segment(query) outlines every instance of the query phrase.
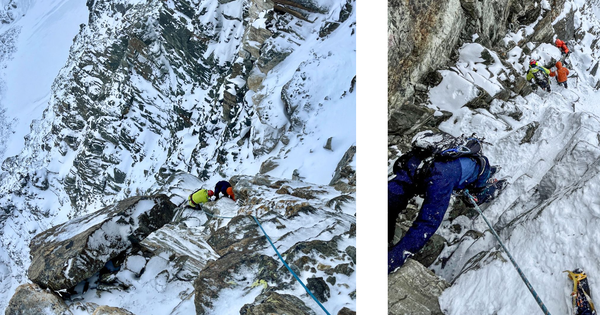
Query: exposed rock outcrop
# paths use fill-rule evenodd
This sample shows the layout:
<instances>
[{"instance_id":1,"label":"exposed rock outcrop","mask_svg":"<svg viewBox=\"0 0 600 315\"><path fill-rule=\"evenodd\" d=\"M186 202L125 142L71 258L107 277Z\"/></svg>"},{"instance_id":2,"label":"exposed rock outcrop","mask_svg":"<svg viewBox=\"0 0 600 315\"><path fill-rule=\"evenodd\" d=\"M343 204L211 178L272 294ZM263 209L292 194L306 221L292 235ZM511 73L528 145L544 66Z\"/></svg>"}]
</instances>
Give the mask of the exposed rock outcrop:
<instances>
[{"instance_id":1,"label":"exposed rock outcrop","mask_svg":"<svg viewBox=\"0 0 600 315\"><path fill-rule=\"evenodd\" d=\"M389 175L391 176L391 165L397 157L408 149L414 134L425 129L437 130L441 123L454 124L461 131L466 124L433 101L435 92L450 88L456 95L464 92L445 85L453 79L444 80L448 76L458 74L454 79L462 80L472 87L472 95L458 106L471 109L471 113L491 115L498 121L505 121L504 115L520 122L525 112L520 106L532 90L525 78L527 59L540 57L533 53L539 46L552 45L554 36L565 39L576 38L577 30L573 22L575 12L566 10L564 0L546 2L537 0L514 1L510 0L494 1L447 0L439 2L432 1L418 2L394 1L389 3L388 38L388 107ZM440 294L449 284L434 276L422 264L442 275L450 281L478 264L484 256L491 260L503 258L491 251L470 247L487 235L483 232L474 230L461 220L475 217L474 212L453 198L440 233L433 235L425 247L396 272L389 276L389 314L443 314L437 301ZM421 204L417 197L399 217L396 232L396 242L411 225ZM526 217L534 216L540 205L521 217L515 214L527 212L522 209L508 210L500 218L496 226L507 229ZM512 131L522 144L535 143L535 134L539 132L537 121L524 128L513 131L509 123L498 128ZM554 194L557 188L555 180L547 180L556 175L549 175L535 189L535 197L544 200ZM503 70L485 77L486 84L479 83L470 75L485 68L489 70L494 63ZM475 56L464 57L465 46L476 45L481 48ZM497 157L504 155L501 149L487 145L486 149ZM481 64L481 68L464 70L461 64L470 63ZM424 297L421 288L430 288L431 296ZM484 87L494 79L494 90ZM555 59L545 61L545 66L553 66ZM595 155L596 148L585 153ZM419 282L404 286L415 279Z\"/></svg>"},{"instance_id":2,"label":"exposed rock outcrop","mask_svg":"<svg viewBox=\"0 0 600 315\"><path fill-rule=\"evenodd\" d=\"M5 311L5 315L36 314L61 315L72 315L64 301L57 294L41 288L36 284L26 284L20 285L11 299L8 306Z\"/></svg>"},{"instance_id":3,"label":"exposed rock outcrop","mask_svg":"<svg viewBox=\"0 0 600 315\"><path fill-rule=\"evenodd\" d=\"M441 1L429 0L416 2L390 1L388 9L388 110L390 116L404 106L415 93L414 86L428 73L443 67L449 61L451 52L458 42L459 35L466 24L466 19L459 0L447 0Z\"/></svg>"},{"instance_id":4,"label":"exposed rock outcrop","mask_svg":"<svg viewBox=\"0 0 600 315\"><path fill-rule=\"evenodd\" d=\"M539 0L486 2L466 0L443 0L445 1L416 2L390 1L388 27L388 96L388 129L391 134L411 134L419 127L406 128L412 126L421 126L422 122L431 119L432 115L417 115L406 124L404 114L426 111L425 109L415 111L414 106L422 107L428 101L419 95L427 91L427 87L432 85L431 78L437 70L451 67L456 57L456 51L464 42L477 42L491 49L497 49L503 56L511 47L506 47L501 40L509 30L516 30L519 26L530 24L539 19L535 25L535 31L516 44L522 47L529 42L550 42L555 31L552 24L554 20L560 13L565 2L564 0L553 1L550 11L543 9Z\"/></svg>"},{"instance_id":5,"label":"exposed rock outcrop","mask_svg":"<svg viewBox=\"0 0 600 315\"><path fill-rule=\"evenodd\" d=\"M284 294L279 294L275 292L267 292L258 296L257 296L254 303L246 305L240 310L241 314L252 315L258 315L274 313L279 313L293 315L316 315L315 312L305 306L303 302L298 298L292 295Z\"/></svg>"},{"instance_id":6,"label":"exposed rock outcrop","mask_svg":"<svg viewBox=\"0 0 600 315\"><path fill-rule=\"evenodd\" d=\"M31 280L40 285L56 291L71 288L83 280L90 277L97 272L111 259L115 257L130 247L132 242L138 242L155 230L170 222L173 217L175 205L164 195L146 197L134 197L124 200L113 205L54 227L37 235L30 244L32 259L28 272L28 276Z\"/></svg>"},{"instance_id":7,"label":"exposed rock outcrop","mask_svg":"<svg viewBox=\"0 0 600 315\"><path fill-rule=\"evenodd\" d=\"M127 310L120 308L116 307L104 306L100 306L91 314L94 315L136 315L131 312Z\"/></svg>"},{"instance_id":8,"label":"exposed rock outcrop","mask_svg":"<svg viewBox=\"0 0 600 315\"><path fill-rule=\"evenodd\" d=\"M277 271L278 261L268 256L257 254L249 256L239 253L234 252L224 256L217 260L208 263L206 267L198 276L194 283L195 293L194 300L196 308L196 314L209 314L208 312L213 306L214 300L218 298L221 290L226 289L232 289L239 286L245 286L250 287L255 283L262 281L265 283L281 283L281 276ZM235 275L244 270L251 270L254 278L248 279L242 279L243 282L236 281Z\"/></svg>"},{"instance_id":9,"label":"exposed rock outcrop","mask_svg":"<svg viewBox=\"0 0 600 315\"><path fill-rule=\"evenodd\" d=\"M175 261L178 266L175 276L190 280L197 276L200 271L204 268L207 262L218 258L219 256L211 246L204 239L206 235L203 229L181 223L182 224L167 224L155 232L151 234L140 243L143 248L153 253L154 255L162 257L167 260Z\"/></svg>"},{"instance_id":10,"label":"exposed rock outcrop","mask_svg":"<svg viewBox=\"0 0 600 315\"><path fill-rule=\"evenodd\" d=\"M404 265L388 277L388 312L393 315L414 314L424 314L439 315L443 314L439 305L438 299L441 294L449 285L446 281L436 276L430 271L414 260L408 259Z\"/></svg>"},{"instance_id":11,"label":"exposed rock outcrop","mask_svg":"<svg viewBox=\"0 0 600 315\"><path fill-rule=\"evenodd\" d=\"M9 292L28 275L38 285L79 297L91 289L98 295L125 294L144 279L150 289L169 295L165 307L176 307L182 298L192 296L192 283L211 262L237 253L251 258L250 249L262 250L263 257L275 258L249 214L267 222L266 230L276 226L275 240L282 251L304 240L297 231L305 222L312 238L328 241L337 236L340 251L333 265L353 264L325 276L320 269L310 275L337 282L330 286L331 293L354 298L355 286L347 275L356 262L355 234L345 232L353 230L354 216L355 163L344 157L334 184L342 187L343 194L331 187L302 183L305 178L327 185L346 149L354 143L353 132L340 133L328 147L312 147L313 140L329 138L316 128L337 108L347 114L346 125L354 124L356 80L355 67L356 1L271 0L215 1L186 0L133 2L125 0L92 0L72 12L88 18L73 26L72 46L63 48L62 67L38 108L48 105L32 122L21 153L2 161L0 200L2 230L14 229L14 241L0 242L7 255L0 256L0 267L9 266L10 277L0 280L0 293ZM171 221L175 210L171 203L161 214L147 214L157 221L150 224L129 209L115 201L132 202L139 196L165 193L171 177L184 173L193 174L198 180L165 198L165 204L197 188L194 184L211 185L215 177L227 178L251 170L265 160L263 171L293 180L257 178L256 182L274 182L257 190L242 184L235 189L240 201L228 215L235 217L229 227L244 239L229 238L224 228L231 219L216 219L207 214L227 213L229 200L221 200L199 212L177 209L178 217ZM1 35L0 62L9 59L17 44L19 28ZM331 160L316 177L308 164L288 156L320 156L324 151ZM14 6L23 2L11 0L0 11L0 23L14 23L25 11ZM31 241L32 265L28 266L28 243L42 229L55 226ZM90 314L96 307L84 301L77 305ZM321 90L311 86L334 82L344 82ZM171 296L167 289L175 284L179 285ZM36 11L55 7L39 5ZM73 228L73 234L66 234L66 228ZM290 166L289 174L282 174Z\"/></svg>"},{"instance_id":12,"label":"exposed rock outcrop","mask_svg":"<svg viewBox=\"0 0 600 315\"><path fill-rule=\"evenodd\" d=\"M340 161L337 167L333 177L329 185L336 187L338 190L349 193L355 191L356 187L356 174L355 167L352 167L351 164L356 159L354 157L356 153L356 146L351 146L346 152Z\"/></svg>"},{"instance_id":13,"label":"exposed rock outcrop","mask_svg":"<svg viewBox=\"0 0 600 315\"><path fill-rule=\"evenodd\" d=\"M243 306L240 311L261 314L270 310L285 311L291 314L315 314L313 306L304 300L309 297L291 295L297 282L280 260L267 238L266 233L294 272L303 280L319 301L324 302L335 296L351 300L355 298L356 238L355 208L344 197L354 200L354 195L344 195L331 186L322 186L262 175L250 176L237 176L231 179L238 202L225 198L203 204L201 210L183 207L178 208L163 194L150 197L133 197L55 227L38 235L32 242L33 261L29 274L32 281L54 290L64 292L70 299L67 306L55 293L45 292L65 309L65 315L82 311L92 314L130 314L126 307L120 309L104 307L83 301L84 292L95 289L97 295L114 294L126 296L146 287L161 293L168 293L170 288L178 299L193 301L196 314L211 314L213 308L228 301L222 293L240 289L253 297L254 302ZM184 174L169 180L170 185L163 188L171 193L179 191L184 183L196 183L197 179ZM22 294L17 294L14 301L22 301ZM177 299L172 303L175 310L178 305ZM134 279L141 279L139 287Z\"/></svg>"}]
</instances>

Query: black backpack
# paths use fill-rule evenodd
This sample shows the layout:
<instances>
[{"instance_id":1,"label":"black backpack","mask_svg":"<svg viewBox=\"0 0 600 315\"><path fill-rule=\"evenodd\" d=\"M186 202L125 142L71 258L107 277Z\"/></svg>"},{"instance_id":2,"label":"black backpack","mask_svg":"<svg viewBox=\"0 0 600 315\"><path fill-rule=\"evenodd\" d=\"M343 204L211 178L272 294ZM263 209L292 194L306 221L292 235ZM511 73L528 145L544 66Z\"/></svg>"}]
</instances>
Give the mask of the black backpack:
<instances>
[{"instance_id":1,"label":"black backpack","mask_svg":"<svg viewBox=\"0 0 600 315\"><path fill-rule=\"evenodd\" d=\"M548 76L544 69L538 66L535 67L539 70L538 71L533 73L534 76L536 80L536 82L540 83L540 82L544 83L547 82L548 78Z\"/></svg>"},{"instance_id":2,"label":"black backpack","mask_svg":"<svg viewBox=\"0 0 600 315\"><path fill-rule=\"evenodd\" d=\"M476 138L474 134L468 138L463 135L456 137L444 132L439 132L435 133L429 130L418 133L411 142L412 146L410 151L403 155L394 163L393 170L394 174L401 169L405 168L408 160L414 156L418 156L422 161L418 167L415 174L416 179L418 183L429 171L434 161L445 161L462 157L472 157L478 160L481 165L485 166L486 161L482 153L482 147L483 139Z\"/></svg>"}]
</instances>

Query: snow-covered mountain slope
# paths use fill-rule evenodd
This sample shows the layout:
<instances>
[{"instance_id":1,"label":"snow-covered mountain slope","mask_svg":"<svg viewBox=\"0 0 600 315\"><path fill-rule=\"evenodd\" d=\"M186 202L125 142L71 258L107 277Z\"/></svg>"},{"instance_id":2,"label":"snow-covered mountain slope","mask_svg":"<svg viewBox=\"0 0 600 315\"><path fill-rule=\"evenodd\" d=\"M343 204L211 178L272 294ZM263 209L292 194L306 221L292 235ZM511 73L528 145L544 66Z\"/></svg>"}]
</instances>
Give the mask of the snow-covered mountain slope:
<instances>
[{"instance_id":1,"label":"snow-covered mountain slope","mask_svg":"<svg viewBox=\"0 0 600 315\"><path fill-rule=\"evenodd\" d=\"M555 2L540 1L537 15L533 16L532 22L510 30L497 46L484 46L475 34L458 48L456 56L450 66L439 69L439 84L427 89L428 107L434 110L437 117L451 117L438 125L440 129L455 135L476 133L490 143L483 148L491 163L503 167L497 177L506 178L511 183L499 198L484 208L484 214L494 227L545 305L552 314L570 313L572 284L564 271L582 267L588 274L592 297L597 299L600 285L597 221L600 211L597 190L599 185L600 131L598 55L600 51L597 42L600 21L597 15L600 3L596 1L565 1L564 6L554 7ZM440 308L444 314L526 314L540 312L538 304L481 217L455 215L452 208L437 233L445 238L444 248L437 259L429 268L452 284L440 297ZM568 80L569 88L565 89L552 78L552 93L543 91L525 92L523 81L531 58L550 69L561 56L559 50L553 44L555 35L566 40L571 51L567 67L571 72ZM535 39L548 25L555 33L543 41ZM456 200L454 209L462 204ZM551 23L544 27L543 20Z\"/></svg>"},{"instance_id":2,"label":"snow-covered mountain slope","mask_svg":"<svg viewBox=\"0 0 600 315\"><path fill-rule=\"evenodd\" d=\"M73 38L79 30L79 25L87 21L88 13L87 6L79 1L56 1L50 5L35 5L35 1L17 1L12 0L0 2L0 16L5 16L0 24L0 36L2 43L0 50L1 73L0 78L0 103L2 110L0 147L1 159L18 154L24 147L23 139L30 131L31 121L40 119L50 100L51 86L59 71L65 64L70 46L73 42Z\"/></svg>"},{"instance_id":3,"label":"snow-covered mountain slope","mask_svg":"<svg viewBox=\"0 0 600 315\"><path fill-rule=\"evenodd\" d=\"M7 309L7 314L33 313L48 301L55 301L53 308L68 311L55 311L51 314L95 314L102 305L119 308L135 314L264 314L274 308L279 312L289 314L319 314L321 306L331 314L352 314L356 308L356 227L354 198L327 185L315 185L263 175L233 177L237 201L225 198L203 204L202 211L175 205L184 201L176 192L199 183L196 177L183 173L172 177L160 195L127 198L115 204L56 226L37 235L31 242L32 262L27 275L38 286L50 288L41 299L28 293L30 285L19 286ZM295 277L301 280L317 300L312 299ZM285 268L281 256L287 261Z\"/></svg>"},{"instance_id":4,"label":"snow-covered mountain slope","mask_svg":"<svg viewBox=\"0 0 600 315\"><path fill-rule=\"evenodd\" d=\"M0 306L4 307L17 286L27 281L25 271L29 264L28 245L33 236L57 224L131 196L156 193L172 175L184 172L199 177L201 186L210 188L219 180L238 175L264 174L324 185L346 182L352 194L355 144L355 79L356 69L355 36L356 22L355 3L351 1L149 1L88 1L86 5L69 1L52 2L11 0L2 2L0 8L0 38L3 43L0 58L0 151L3 155L0 192L1 221L0 288ZM189 187L181 194L188 194L198 187Z\"/></svg>"}]
</instances>

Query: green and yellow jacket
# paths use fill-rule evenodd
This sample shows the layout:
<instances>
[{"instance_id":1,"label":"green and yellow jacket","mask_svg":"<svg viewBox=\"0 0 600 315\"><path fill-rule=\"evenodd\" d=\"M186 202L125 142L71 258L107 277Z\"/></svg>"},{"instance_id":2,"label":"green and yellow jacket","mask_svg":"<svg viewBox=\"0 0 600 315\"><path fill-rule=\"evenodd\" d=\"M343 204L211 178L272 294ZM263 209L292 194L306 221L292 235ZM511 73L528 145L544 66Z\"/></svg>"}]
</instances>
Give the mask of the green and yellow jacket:
<instances>
[{"instance_id":1,"label":"green and yellow jacket","mask_svg":"<svg viewBox=\"0 0 600 315\"><path fill-rule=\"evenodd\" d=\"M188 196L188 202L189 206L196 208L198 205L204 203L208 201L208 193L206 189L201 189Z\"/></svg>"},{"instance_id":2,"label":"green and yellow jacket","mask_svg":"<svg viewBox=\"0 0 600 315\"><path fill-rule=\"evenodd\" d=\"M543 71L545 74L546 79L550 73L551 72L547 69L541 66L540 66L536 63L535 65L531 66L527 74L526 79L528 81L529 81L535 77L535 73L539 72L537 71Z\"/></svg>"}]
</instances>

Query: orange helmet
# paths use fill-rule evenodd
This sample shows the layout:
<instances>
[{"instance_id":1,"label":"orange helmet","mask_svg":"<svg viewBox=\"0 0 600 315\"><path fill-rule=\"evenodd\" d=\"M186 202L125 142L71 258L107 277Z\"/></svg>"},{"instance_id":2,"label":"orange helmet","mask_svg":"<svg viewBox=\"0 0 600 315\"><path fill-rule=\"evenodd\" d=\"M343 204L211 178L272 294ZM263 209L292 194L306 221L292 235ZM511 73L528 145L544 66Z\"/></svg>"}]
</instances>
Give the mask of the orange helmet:
<instances>
[{"instance_id":1,"label":"orange helmet","mask_svg":"<svg viewBox=\"0 0 600 315\"><path fill-rule=\"evenodd\" d=\"M211 197L215 194L214 193L212 190L208 190L208 196Z\"/></svg>"},{"instance_id":2,"label":"orange helmet","mask_svg":"<svg viewBox=\"0 0 600 315\"><path fill-rule=\"evenodd\" d=\"M560 39L556 39L555 44L557 46L559 46L563 44L563 43Z\"/></svg>"}]
</instances>

